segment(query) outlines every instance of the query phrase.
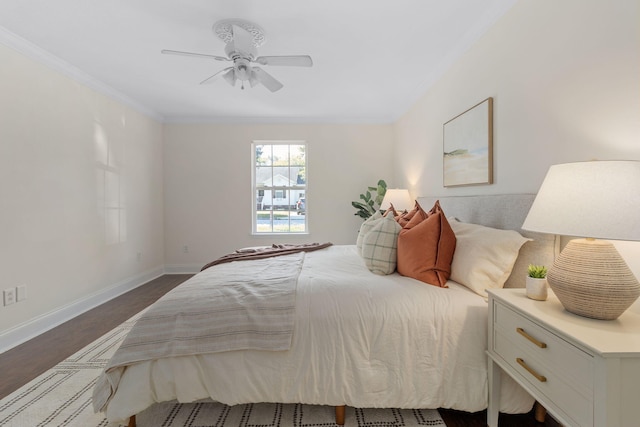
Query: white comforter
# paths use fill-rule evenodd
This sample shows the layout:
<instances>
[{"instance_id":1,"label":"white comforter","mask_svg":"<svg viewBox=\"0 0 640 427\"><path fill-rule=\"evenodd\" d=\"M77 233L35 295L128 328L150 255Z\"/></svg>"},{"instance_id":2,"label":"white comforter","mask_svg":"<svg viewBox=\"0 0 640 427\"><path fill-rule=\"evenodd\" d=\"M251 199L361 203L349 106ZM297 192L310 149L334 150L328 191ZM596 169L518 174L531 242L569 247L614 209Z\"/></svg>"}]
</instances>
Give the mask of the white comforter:
<instances>
[{"instance_id":1,"label":"white comforter","mask_svg":"<svg viewBox=\"0 0 640 427\"><path fill-rule=\"evenodd\" d=\"M295 326L291 351L243 350L197 356L176 357L139 363L126 368L117 390L106 411L108 420L119 421L141 412L156 402L176 400L188 402L207 398L230 405L253 402L303 403L360 407L433 408L443 407L474 412L486 408L488 392L486 345L487 341L487 303L483 298L454 282L449 282L449 288L439 288L399 275L379 276L369 272L353 246L334 246L305 254L304 265L297 284ZM505 379L501 411L515 413L529 411L533 401L522 389ZM240 269L244 261L236 263Z\"/></svg>"}]
</instances>

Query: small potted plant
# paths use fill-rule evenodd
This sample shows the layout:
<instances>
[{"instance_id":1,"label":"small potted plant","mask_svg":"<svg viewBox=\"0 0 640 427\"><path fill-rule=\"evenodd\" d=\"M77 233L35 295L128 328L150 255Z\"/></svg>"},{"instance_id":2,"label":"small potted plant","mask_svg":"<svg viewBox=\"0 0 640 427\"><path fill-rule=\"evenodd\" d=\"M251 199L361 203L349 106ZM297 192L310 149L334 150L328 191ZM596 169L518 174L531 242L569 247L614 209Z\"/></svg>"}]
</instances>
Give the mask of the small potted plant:
<instances>
[{"instance_id":1,"label":"small potted plant","mask_svg":"<svg viewBox=\"0 0 640 427\"><path fill-rule=\"evenodd\" d=\"M545 266L529 264L528 269L528 276L526 279L526 296L532 299L543 301L547 299L547 281L546 277L547 273L547 267Z\"/></svg>"}]
</instances>

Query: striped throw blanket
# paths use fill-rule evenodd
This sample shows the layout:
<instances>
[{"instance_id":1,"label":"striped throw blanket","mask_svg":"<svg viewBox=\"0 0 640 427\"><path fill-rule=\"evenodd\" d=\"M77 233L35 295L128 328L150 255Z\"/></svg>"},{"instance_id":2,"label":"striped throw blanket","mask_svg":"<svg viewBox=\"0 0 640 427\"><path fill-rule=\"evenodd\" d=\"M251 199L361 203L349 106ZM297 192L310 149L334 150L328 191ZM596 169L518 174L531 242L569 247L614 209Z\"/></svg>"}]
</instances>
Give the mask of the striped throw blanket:
<instances>
[{"instance_id":1,"label":"striped throw blanket","mask_svg":"<svg viewBox=\"0 0 640 427\"><path fill-rule=\"evenodd\" d=\"M243 260L260 259L284 255L299 252L309 252L326 248L332 245L332 243L328 242L327 243L293 244L274 244L270 247L239 249L232 253L223 256L209 263L202 267L201 271L219 264Z\"/></svg>"},{"instance_id":2,"label":"striped throw blanket","mask_svg":"<svg viewBox=\"0 0 640 427\"><path fill-rule=\"evenodd\" d=\"M236 350L252 349L276 351L290 349L294 325L296 284L304 259L304 251L268 259L260 259L220 264L201 272L167 294L150 307L136 323L99 378L93 393L93 404L96 411L103 411L116 389L126 366L145 360Z\"/></svg>"}]
</instances>

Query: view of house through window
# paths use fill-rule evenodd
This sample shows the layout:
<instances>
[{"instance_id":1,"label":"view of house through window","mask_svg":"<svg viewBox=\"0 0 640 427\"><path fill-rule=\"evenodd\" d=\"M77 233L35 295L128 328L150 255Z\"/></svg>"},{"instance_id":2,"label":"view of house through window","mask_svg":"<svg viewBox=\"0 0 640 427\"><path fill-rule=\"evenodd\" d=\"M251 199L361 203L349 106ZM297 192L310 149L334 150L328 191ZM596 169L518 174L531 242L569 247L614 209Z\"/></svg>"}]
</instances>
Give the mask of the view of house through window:
<instances>
[{"instance_id":1,"label":"view of house through window","mask_svg":"<svg viewBox=\"0 0 640 427\"><path fill-rule=\"evenodd\" d=\"M252 193L254 197L253 222L253 233L257 234L268 233L304 233L308 231L307 220L306 197L306 144L301 141L254 141L252 145L253 173L253 188Z\"/></svg>"}]
</instances>

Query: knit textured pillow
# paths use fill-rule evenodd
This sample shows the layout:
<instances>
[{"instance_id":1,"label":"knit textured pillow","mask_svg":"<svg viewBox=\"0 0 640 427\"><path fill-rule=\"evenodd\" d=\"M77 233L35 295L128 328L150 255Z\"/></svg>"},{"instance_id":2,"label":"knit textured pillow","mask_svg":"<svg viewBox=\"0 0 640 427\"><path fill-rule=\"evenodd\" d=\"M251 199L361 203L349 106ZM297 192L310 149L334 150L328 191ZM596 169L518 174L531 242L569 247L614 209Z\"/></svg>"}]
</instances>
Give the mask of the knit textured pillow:
<instances>
[{"instance_id":1,"label":"knit textured pillow","mask_svg":"<svg viewBox=\"0 0 640 427\"><path fill-rule=\"evenodd\" d=\"M397 258L397 240L399 232L402 228L395 220L392 215L387 215L372 228L363 238L362 252L362 256L368 269L376 274L383 275L391 274L396 270Z\"/></svg>"},{"instance_id":2,"label":"knit textured pillow","mask_svg":"<svg viewBox=\"0 0 640 427\"><path fill-rule=\"evenodd\" d=\"M427 213L417 204L418 210L408 223L403 228L398 235L397 269L399 274L413 278L435 286L447 287L447 281L451 273L451 267L456 245L456 238L437 200L432 209Z\"/></svg>"}]
</instances>

